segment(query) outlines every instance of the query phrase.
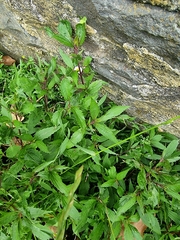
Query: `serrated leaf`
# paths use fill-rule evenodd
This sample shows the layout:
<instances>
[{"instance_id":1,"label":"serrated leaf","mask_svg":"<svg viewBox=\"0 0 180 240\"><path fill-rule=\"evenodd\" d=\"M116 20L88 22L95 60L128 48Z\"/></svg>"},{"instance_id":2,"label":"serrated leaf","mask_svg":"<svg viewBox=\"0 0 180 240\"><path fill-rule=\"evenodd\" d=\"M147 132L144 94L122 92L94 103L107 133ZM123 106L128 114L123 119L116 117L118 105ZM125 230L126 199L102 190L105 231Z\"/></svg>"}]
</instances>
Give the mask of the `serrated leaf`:
<instances>
[{"instance_id":1,"label":"serrated leaf","mask_svg":"<svg viewBox=\"0 0 180 240\"><path fill-rule=\"evenodd\" d=\"M107 140L111 140L112 142L117 143L118 141L118 140L114 134L112 130L113 129L111 129L104 124L102 123L95 123L94 125L95 127L102 136L106 137Z\"/></svg>"},{"instance_id":2,"label":"serrated leaf","mask_svg":"<svg viewBox=\"0 0 180 240\"><path fill-rule=\"evenodd\" d=\"M178 192L174 191L175 190L171 187L165 187L164 189L168 195L169 195L174 198L179 200L180 202L180 194Z\"/></svg>"},{"instance_id":3,"label":"serrated leaf","mask_svg":"<svg viewBox=\"0 0 180 240\"><path fill-rule=\"evenodd\" d=\"M67 66L72 69L74 69L74 66L72 61L70 57L70 56L60 49L60 54L62 58L62 59Z\"/></svg>"},{"instance_id":4,"label":"serrated leaf","mask_svg":"<svg viewBox=\"0 0 180 240\"><path fill-rule=\"evenodd\" d=\"M159 193L156 189L155 187L154 187L151 192L152 196L151 194L151 197L149 197L149 200L151 200L153 207L157 206L159 203Z\"/></svg>"},{"instance_id":5,"label":"serrated leaf","mask_svg":"<svg viewBox=\"0 0 180 240\"><path fill-rule=\"evenodd\" d=\"M62 193L66 195L68 195L68 190L67 186L63 183L61 178L58 174L58 173L54 171L50 171L52 172L49 172L49 178L53 185Z\"/></svg>"},{"instance_id":6,"label":"serrated leaf","mask_svg":"<svg viewBox=\"0 0 180 240\"><path fill-rule=\"evenodd\" d=\"M180 225L180 219L179 214L175 212L170 209L168 209L168 215L170 219L174 221L177 225Z\"/></svg>"},{"instance_id":7,"label":"serrated leaf","mask_svg":"<svg viewBox=\"0 0 180 240\"><path fill-rule=\"evenodd\" d=\"M85 118L82 111L77 107L74 107L72 110L74 114L77 124L81 127L83 131L86 129L86 123Z\"/></svg>"},{"instance_id":8,"label":"serrated leaf","mask_svg":"<svg viewBox=\"0 0 180 240\"><path fill-rule=\"evenodd\" d=\"M39 217L44 217L44 215L51 213L51 211L41 210L43 209L32 207L27 207L27 209L29 212L31 216L31 218L36 219Z\"/></svg>"},{"instance_id":9,"label":"serrated leaf","mask_svg":"<svg viewBox=\"0 0 180 240\"><path fill-rule=\"evenodd\" d=\"M68 35L70 38L72 35L72 30L71 23L67 20L61 20L58 26L58 30L60 34L64 35Z\"/></svg>"},{"instance_id":10,"label":"serrated leaf","mask_svg":"<svg viewBox=\"0 0 180 240\"><path fill-rule=\"evenodd\" d=\"M49 229L45 226L38 224L34 223L30 225L33 235L37 237L39 239L48 240L52 239L52 235L50 235L50 233L52 234ZM46 233L49 232L49 234Z\"/></svg>"},{"instance_id":11,"label":"serrated leaf","mask_svg":"<svg viewBox=\"0 0 180 240\"><path fill-rule=\"evenodd\" d=\"M140 169L142 170L138 173L137 180L138 184L140 189L145 189L147 184L146 175L146 174L144 169Z\"/></svg>"},{"instance_id":12,"label":"serrated leaf","mask_svg":"<svg viewBox=\"0 0 180 240\"><path fill-rule=\"evenodd\" d=\"M44 128L40 130L35 133L35 138L41 140L43 140L51 136L52 135L60 129L60 127L47 127L49 128Z\"/></svg>"},{"instance_id":13,"label":"serrated leaf","mask_svg":"<svg viewBox=\"0 0 180 240\"><path fill-rule=\"evenodd\" d=\"M135 205L136 201L136 196L132 195L129 199L129 200L126 201L123 205L124 206L119 207L117 211L117 215L120 216L126 212L132 207Z\"/></svg>"},{"instance_id":14,"label":"serrated leaf","mask_svg":"<svg viewBox=\"0 0 180 240\"><path fill-rule=\"evenodd\" d=\"M76 25L75 34L75 39L77 39L77 41L75 41L75 45L80 46L84 43L86 35L85 23L82 24L80 23Z\"/></svg>"},{"instance_id":15,"label":"serrated leaf","mask_svg":"<svg viewBox=\"0 0 180 240\"><path fill-rule=\"evenodd\" d=\"M11 146L7 148L6 153L7 158L12 158L16 156L20 151L21 150L21 146L17 145L11 145Z\"/></svg>"},{"instance_id":16,"label":"serrated leaf","mask_svg":"<svg viewBox=\"0 0 180 240\"><path fill-rule=\"evenodd\" d=\"M94 99L91 99L90 110L90 114L92 119L95 120L99 114L100 110L100 109L97 103Z\"/></svg>"},{"instance_id":17,"label":"serrated leaf","mask_svg":"<svg viewBox=\"0 0 180 240\"><path fill-rule=\"evenodd\" d=\"M104 115L97 119L97 122L104 122L110 119L114 119L113 118L118 116L124 111L128 108L130 107L127 106L113 106L112 108L107 111Z\"/></svg>"},{"instance_id":18,"label":"serrated leaf","mask_svg":"<svg viewBox=\"0 0 180 240\"><path fill-rule=\"evenodd\" d=\"M69 78L65 78L63 79L62 80L60 86L60 90L63 97L64 97L65 101L69 101L71 98L73 94L73 88L71 80Z\"/></svg>"},{"instance_id":19,"label":"serrated leaf","mask_svg":"<svg viewBox=\"0 0 180 240\"><path fill-rule=\"evenodd\" d=\"M47 34L51 37L55 39L61 43L62 44L69 47L73 47L74 46L73 41L69 33L69 29L65 26L62 24L60 24L58 28L58 29L60 32L60 34L55 34L48 26L46 29Z\"/></svg>"},{"instance_id":20,"label":"serrated leaf","mask_svg":"<svg viewBox=\"0 0 180 240\"><path fill-rule=\"evenodd\" d=\"M160 235L161 233L161 229L159 223L157 219L152 213L148 212L144 214L140 214L140 216L144 224L151 229L151 230Z\"/></svg>"},{"instance_id":21,"label":"serrated leaf","mask_svg":"<svg viewBox=\"0 0 180 240\"><path fill-rule=\"evenodd\" d=\"M162 155L164 159L166 159L172 155L177 148L178 144L179 144L179 140L172 140L171 144L170 142L166 149L165 148Z\"/></svg>"},{"instance_id":22,"label":"serrated leaf","mask_svg":"<svg viewBox=\"0 0 180 240\"><path fill-rule=\"evenodd\" d=\"M106 84L104 81L100 80L95 80L97 81L94 81L90 84L88 88L88 92L89 96L90 96L94 99L98 99L97 98L99 94L100 89Z\"/></svg>"},{"instance_id":23,"label":"serrated leaf","mask_svg":"<svg viewBox=\"0 0 180 240\"><path fill-rule=\"evenodd\" d=\"M4 226L14 221L18 216L18 212L14 212L16 211L12 212L1 212L0 223L0 227L3 226Z\"/></svg>"}]
</instances>

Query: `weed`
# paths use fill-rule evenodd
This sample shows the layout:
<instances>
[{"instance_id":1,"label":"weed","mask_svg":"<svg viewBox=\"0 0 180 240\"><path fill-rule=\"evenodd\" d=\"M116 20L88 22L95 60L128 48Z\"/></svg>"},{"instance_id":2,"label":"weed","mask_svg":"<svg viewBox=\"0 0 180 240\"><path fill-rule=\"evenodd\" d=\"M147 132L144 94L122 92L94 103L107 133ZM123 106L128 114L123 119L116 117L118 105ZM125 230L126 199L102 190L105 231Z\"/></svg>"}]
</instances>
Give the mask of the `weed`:
<instances>
[{"instance_id":1,"label":"weed","mask_svg":"<svg viewBox=\"0 0 180 240\"><path fill-rule=\"evenodd\" d=\"M1 105L0 124L0 151L1 161L0 170L1 174L0 185L0 239L7 240L58 239L56 240L71 239L108 240L123 239L127 240L134 239L138 240L143 239L179 239L180 189L180 153L178 149L179 139L173 135L158 132L158 126L139 126L133 118L124 113L128 106L118 106L113 103L107 103L106 96L100 97L99 93L105 82L96 78L91 67L91 56L84 57L81 48L85 40L86 33L85 29L86 19L82 18L73 31L70 23L64 20L59 23L57 35L47 28L47 33L72 50L72 55L60 50L60 55L64 64L60 64L55 56L49 63L41 60L37 63L31 58L26 61L20 61L20 65L5 66L0 64L0 101ZM162 124L167 124L173 122L175 118Z\"/></svg>"}]
</instances>

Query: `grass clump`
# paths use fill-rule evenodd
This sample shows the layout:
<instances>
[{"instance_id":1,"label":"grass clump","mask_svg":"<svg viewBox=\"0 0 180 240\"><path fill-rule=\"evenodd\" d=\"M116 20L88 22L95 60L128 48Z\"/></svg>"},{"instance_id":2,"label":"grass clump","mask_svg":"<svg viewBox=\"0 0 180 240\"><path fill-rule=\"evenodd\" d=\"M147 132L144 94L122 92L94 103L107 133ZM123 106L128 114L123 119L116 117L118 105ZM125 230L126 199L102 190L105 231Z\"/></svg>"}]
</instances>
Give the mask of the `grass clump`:
<instances>
[{"instance_id":1,"label":"grass clump","mask_svg":"<svg viewBox=\"0 0 180 240\"><path fill-rule=\"evenodd\" d=\"M180 153L178 149L179 139L171 134L158 132L157 126L138 125L133 118L124 113L128 106L118 106L107 100L105 95L100 97L99 93L105 82L95 78L91 65L91 56L83 57L81 47L85 39L85 18L82 18L73 31L69 22L65 20L61 21L58 27L58 34L54 33L47 27L48 34L66 46L73 49L70 55L60 50L60 55L64 64L59 65L55 56L49 63L41 60L37 63L31 58L18 64L10 66L0 65L0 100L1 106L0 113L0 170L1 174L0 189L0 239L7 240L58 239L56 240L71 239L108 240L123 239L128 240L139 239L179 239L180 189ZM162 124L167 124L175 120L172 119ZM141 224L142 231L137 223Z\"/></svg>"}]
</instances>

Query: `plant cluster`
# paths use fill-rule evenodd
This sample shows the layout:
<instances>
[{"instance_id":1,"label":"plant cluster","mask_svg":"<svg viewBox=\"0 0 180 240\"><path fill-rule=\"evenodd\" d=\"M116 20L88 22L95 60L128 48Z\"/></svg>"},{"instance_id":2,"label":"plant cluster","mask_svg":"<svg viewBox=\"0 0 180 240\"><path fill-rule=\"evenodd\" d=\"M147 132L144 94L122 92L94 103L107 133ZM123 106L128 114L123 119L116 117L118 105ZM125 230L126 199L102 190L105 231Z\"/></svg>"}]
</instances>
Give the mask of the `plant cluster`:
<instances>
[{"instance_id":1,"label":"plant cluster","mask_svg":"<svg viewBox=\"0 0 180 240\"><path fill-rule=\"evenodd\" d=\"M57 34L47 28L48 34L66 46L72 48L72 53L68 55L60 49L60 55L64 64L58 64L58 60L55 56L50 62L40 61L36 62L30 58L26 61L20 61L19 65L8 66L0 65L0 155L0 240L34 239L47 240L53 239L110 240L123 239L128 240L139 239L171 240L180 239L180 174L180 152L178 148L179 141L177 137L167 133L158 132L157 127L137 124L133 118L123 112L129 107L116 105L99 94L105 82L96 78L91 67L91 56L84 57L81 47L84 42L86 33L85 28L86 19L82 18L73 31L70 23L63 19L59 25ZM146 230L142 237L134 224L140 220L144 223Z\"/></svg>"}]
</instances>

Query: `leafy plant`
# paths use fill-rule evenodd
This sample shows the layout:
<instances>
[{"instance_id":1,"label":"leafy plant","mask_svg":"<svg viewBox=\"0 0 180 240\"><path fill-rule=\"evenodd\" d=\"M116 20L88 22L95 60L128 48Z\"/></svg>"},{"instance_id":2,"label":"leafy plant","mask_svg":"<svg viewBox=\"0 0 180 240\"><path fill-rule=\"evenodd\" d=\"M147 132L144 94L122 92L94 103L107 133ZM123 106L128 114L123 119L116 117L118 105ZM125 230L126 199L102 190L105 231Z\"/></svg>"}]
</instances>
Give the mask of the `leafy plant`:
<instances>
[{"instance_id":1,"label":"leafy plant","mask_svg":"<svg viewBox=\"0 0 180 240\"><path fill-rule=\"evenodd\" d=\"M1 111L0 118L0 151L1 161L0 170L1 174L0 189L0 239L7 240L30 239L58 239L87 239L91 240L140 239L179 239L180 189L180 162L179 139L171 134L157 131L159 126L141 125L125 113L127 106L118 106L99 94L105 82L96 78L91 66L91 57L82 55L81 47L85 41L86 31L86 18L82 18L74 30L68 21L64 20L60 21L57 34L47 27L48 34L66 46L72 48L72 53L68 54L60 49L60 56L63 62L60 66L57 57L53 57L49 63L39 59L37 64L31 57L26 61L20 61L20 65L7 66L0 64ZM177 117L162 124L169 124L180 116ZM141 232L138 223L143 228Z\"/></svg>"}]
</instances>

